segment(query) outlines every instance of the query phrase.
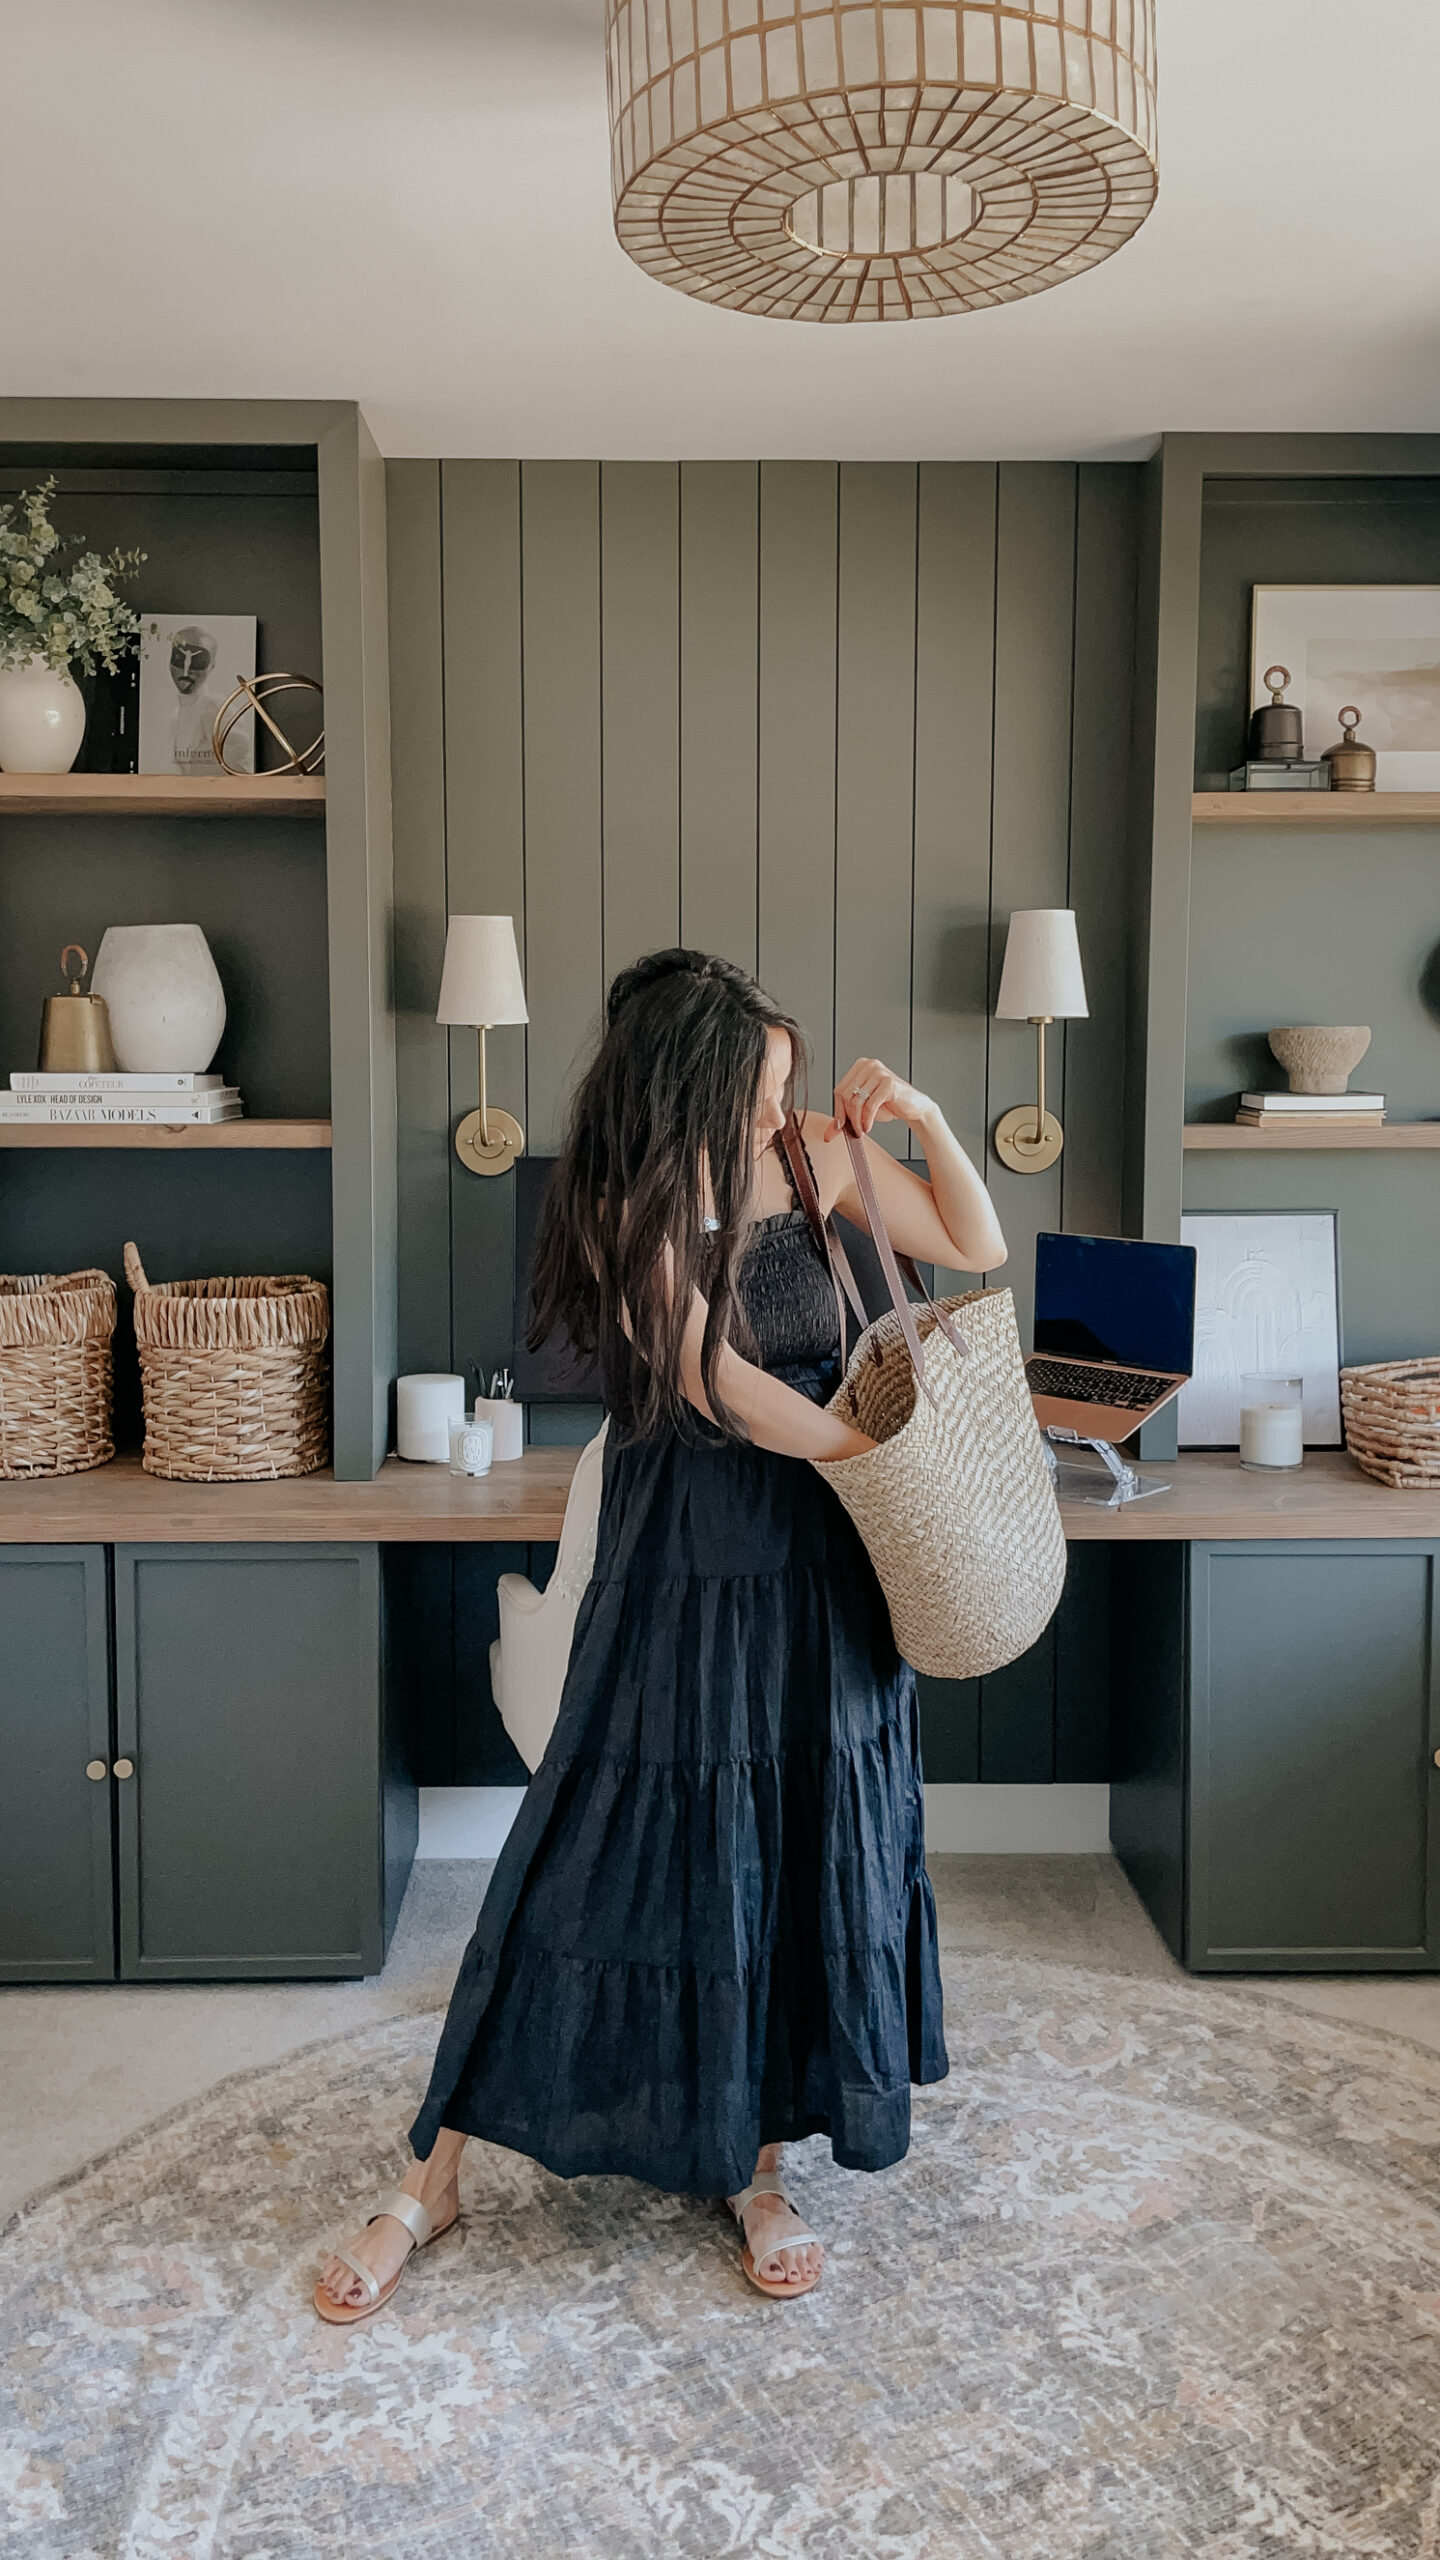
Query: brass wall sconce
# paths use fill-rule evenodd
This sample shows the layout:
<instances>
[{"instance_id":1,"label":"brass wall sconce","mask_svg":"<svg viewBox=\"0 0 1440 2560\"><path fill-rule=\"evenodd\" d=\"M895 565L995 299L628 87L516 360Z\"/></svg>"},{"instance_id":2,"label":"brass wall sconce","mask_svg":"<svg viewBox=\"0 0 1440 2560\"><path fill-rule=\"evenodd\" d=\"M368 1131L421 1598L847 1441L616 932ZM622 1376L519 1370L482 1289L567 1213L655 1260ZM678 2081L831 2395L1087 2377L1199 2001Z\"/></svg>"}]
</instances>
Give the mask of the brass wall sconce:
<instances>
[{"instance_id":1,"label":"brass wall sconce","mask_svg":"<svg viewBox=\"0 0 1440 2560\"><path fill-rule=\"evenodd\" d=\"M1042 1172L1057 1160L1065 1142L1060 1122L1046 1107L1045 1032L1055 1018L1086 1018L1088 1010L1073 910L1015 910L1010 919L1000 987L995 1010L997 1019L1028 1020L1035 1026L1037 1042L1037 1096L1035 1104L1014 1106L996 1124L993 1141L997 1155L1013 1172Z\"/></svg>"},{"instance_id":2,"label":"brass wall sconce","mask_svg":"<svg viewBox=\"0 0 1440 2560\"><path fill-rule=\"evenodd\" d=\"M455 1133L456 1154L471 1171L487 1175L507 1172L524 1150L524 1132L515 1117L487 1101L486 1029L529 1022L513 922L509 916L454 916L450 917L436 1022L475 1027L479 1045L479 1108L463 1118Z\"/></svg>"}]
</instances>

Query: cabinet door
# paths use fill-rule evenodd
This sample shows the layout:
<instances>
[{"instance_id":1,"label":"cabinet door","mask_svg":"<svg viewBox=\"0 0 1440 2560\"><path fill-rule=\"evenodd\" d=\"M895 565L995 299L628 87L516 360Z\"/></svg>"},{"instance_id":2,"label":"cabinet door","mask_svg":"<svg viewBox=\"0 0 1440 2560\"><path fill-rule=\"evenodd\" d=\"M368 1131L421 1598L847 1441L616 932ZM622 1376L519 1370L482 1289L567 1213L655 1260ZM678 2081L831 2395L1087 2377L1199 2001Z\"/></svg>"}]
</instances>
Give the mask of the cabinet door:
<instances>
[{"instance_id":1,"label":"cabinet door","mask_svg":"<svg viewBox=\"0 0 1440 2560\"><path fill-rule=\"evenodd\" d=\"M100 1546L0 1547L0 1979L29 1982L109 1979L114 1971L110 1678L105 1550Z\"/></svg>"},{"instance_id":2,"label":"cabinet door","mask_svg":"<svg viewBox=\"0 0 1440 2560\"><path fill-rule=\"evenodd\" d=\"M119 1752L134 1759L134 1776L117 1786L121 1973L126 1979L337 1976L376 1971L382 1963L379 1552L326 1546L131 1547L115 1550L117 1732Z\"/></svg>"},{"instance_id":3,"label":"cabinet door","mask_svg":"<svg viewBox=\"0 0 1440 2560\"><path fill-rule=\"evenodd\" d=\"M1191 1584L1190 1872L1187 1961L1196 1970L1328 1971L1432 1968L1440 1961L1436 1906L1437 1790L1432 1634L1435 1548L1414 1542L1285 1542L1195 1548Z\"/></svg>"}]
</instances>

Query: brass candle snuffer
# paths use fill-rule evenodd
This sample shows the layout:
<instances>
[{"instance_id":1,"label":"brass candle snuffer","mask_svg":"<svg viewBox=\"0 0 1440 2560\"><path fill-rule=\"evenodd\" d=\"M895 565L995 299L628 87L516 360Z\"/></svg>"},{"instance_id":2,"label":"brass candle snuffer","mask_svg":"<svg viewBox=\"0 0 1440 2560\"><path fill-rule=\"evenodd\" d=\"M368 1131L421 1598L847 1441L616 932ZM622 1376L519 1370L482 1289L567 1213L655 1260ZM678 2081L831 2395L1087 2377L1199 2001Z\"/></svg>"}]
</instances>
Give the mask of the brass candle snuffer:
<instances>
[{"instance_id":1,"label":"brass candle snuffer","mask_svg":"<svg viewBox=\"0 0 1440 2560\"><path fill-rule=\"evenodd\" d=\"M1329 771L1329 786L1332 791L1374 792L1376 788L1376 750L1357 740L1355 733L1362 715L1355 705L1346 705L1340 709L1338 716L1342 731L1342 739L1325 750L1322 759Z\"/></svg>"},{"instance_id":2,"label":"brass candle snuffer","mask_svg":"<svg viewBox=\"0 0 1440 2560\"><path fill-rule=\"evenodd\" d=\"M57 1074L96 1074L115 1071L117 1063L112 1043L105 998L82 992L80 982L89 972L89 957L82 946L67 943L60 955L61 978L69 977L68 992L45 998L37 1060L37 1070ZM73 974L66 965L78 957L79 968Z\"/></svg>"}]
</instances>

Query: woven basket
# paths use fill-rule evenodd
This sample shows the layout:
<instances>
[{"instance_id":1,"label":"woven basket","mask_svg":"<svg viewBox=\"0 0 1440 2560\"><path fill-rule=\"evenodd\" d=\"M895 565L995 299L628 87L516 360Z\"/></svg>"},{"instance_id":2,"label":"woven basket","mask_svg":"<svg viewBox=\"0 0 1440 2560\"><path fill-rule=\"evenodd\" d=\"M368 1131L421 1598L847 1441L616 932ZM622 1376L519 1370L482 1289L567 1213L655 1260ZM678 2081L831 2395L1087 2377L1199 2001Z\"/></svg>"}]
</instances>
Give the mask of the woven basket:
<instances>
[{"instance_id":1,"label":"woven basket","mask_svg":"<svg viewBox=\"0 0 1440 2560\"><path fill-rule=\"evenodd\" d=\"M108 1275L96 1269L65 1275L0 1275L0 1479L63 1475L98 1467L113 1458L112 1410L113 1336L116 1320L116 1291Z\"/></svg>"},{"instance_id":2,"label":"woven basket","mask_svg":"<svg viewBox=\"0 0 1440 2560\"><path fill-rule=\"evenodd\" d=\"M834 1489L860 1531L887 1599L897 1649L917 1670L933 1676L967 1678L999 1669L1037 1641L1057 1606L1066 1576L1066 1544L1026 1380L1011 1291L998 1288L940 1300L940 1312L957 1322L968 1350L963 1358L921 1307L914 1310L931 1398L919 1390L898 1314L887 1312L862 1334L829 1409L882 1445L856 1457L812 1464Z\"/></svg>"},{"instance_id":3,"label":"woven basket","mask_svg":"<svg viewBox=\"0 0 1440 2560\"><path fill-rule=\"evenodd\" d=\"M1348 1452L1367 1474L1395 1487L1424 1487L1440 1484L1440 1357L1433 1356L1396 1362L1371 1364L1343 1369L1339 1375Z\"/></svg>"},{"instance_id":4,"label":"woven basket","mask_svg":"<svg viewBox=\"0 0 1440 2560\"><path fill-rule=\"evenodd\" d=\"M329 1452L326 1348L330 1323L328 1290L308 1277L228 1278L150 1285L133 1242L126 1244L125 1272L135 1293L134 1324L142 1378L145 1425L143 1467L154 1475L203 1481L233 1481L303 1475L325 1466Z\"/></svg>"}]
</instances>

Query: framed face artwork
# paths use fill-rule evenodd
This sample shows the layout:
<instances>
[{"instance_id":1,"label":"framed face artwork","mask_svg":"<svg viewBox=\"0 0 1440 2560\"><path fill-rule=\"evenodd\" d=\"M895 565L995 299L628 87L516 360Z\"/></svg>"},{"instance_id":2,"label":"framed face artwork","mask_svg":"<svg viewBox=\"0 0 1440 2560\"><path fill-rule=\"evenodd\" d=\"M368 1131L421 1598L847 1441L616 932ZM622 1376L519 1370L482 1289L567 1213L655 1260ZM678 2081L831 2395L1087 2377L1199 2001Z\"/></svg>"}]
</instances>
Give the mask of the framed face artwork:
<instances>
[{"instance_id":1,"label":"framed face artwork","mask_svg":"<svg viewBox=\"0 0 1440 2560\"><path fill-rule=\"evenodd\" d=\"M1238 1446L1241 1379L1248 1373L1299 1375L1303 1381L1303 1438L1306 1446L1339 1447L1342 1437L1338 1376L1340 1356L1337 1227L1333 1210L1279 1210L1270 1212L1186 1214L1181 1219L1181 1240L1197 1249L1194 1372L1178 1397L1178 1435L1181 1448Z\"/></svg>"},{"instance_id":2,"label":"framed face artwork","mask_svg":"<svg viewBox=\"0 0 1440 2560\"><path fill-rule=\"evenodd\" d=\"M1377 751L1376 788L1380 791L1440 790L1440 587L1404 586L1375 587L1256 586L1253 590L1250 696L1252 709L1271 700L1262 675L1275 664L1289 671L1285 698L1302 710L1305 757L1317 758L1341 739L1340 710L1352 704L1359 710L1358 740Z\"/></svg>"},{"instance_id":3,"label":"framed face artwork","mask_svg":"<svg viewBox=\"0 0 1440 2560\"><path fill-rule=\"evenodd\" d=\"M215 718L242 677L255 677L257 625L255 616L146 613L141 620L139 692L139 772L210 777L222 770L212 748ZM248 711L229 734L226 757L233 769L247 773L255 770L254 713Z\"/></svg>"}]
</instances>

